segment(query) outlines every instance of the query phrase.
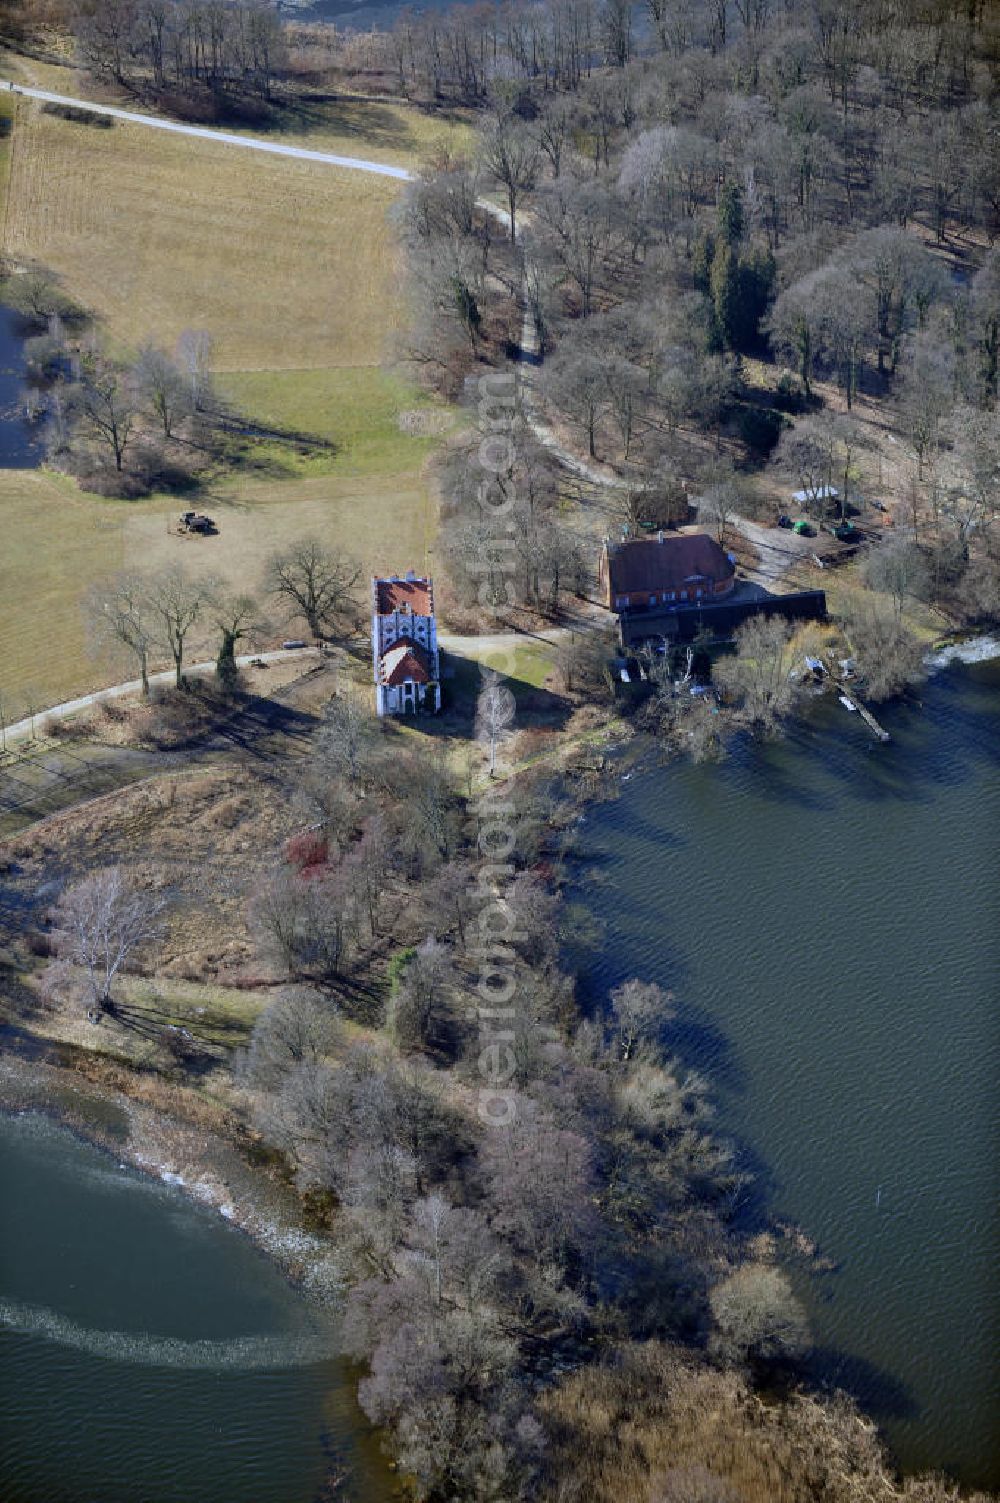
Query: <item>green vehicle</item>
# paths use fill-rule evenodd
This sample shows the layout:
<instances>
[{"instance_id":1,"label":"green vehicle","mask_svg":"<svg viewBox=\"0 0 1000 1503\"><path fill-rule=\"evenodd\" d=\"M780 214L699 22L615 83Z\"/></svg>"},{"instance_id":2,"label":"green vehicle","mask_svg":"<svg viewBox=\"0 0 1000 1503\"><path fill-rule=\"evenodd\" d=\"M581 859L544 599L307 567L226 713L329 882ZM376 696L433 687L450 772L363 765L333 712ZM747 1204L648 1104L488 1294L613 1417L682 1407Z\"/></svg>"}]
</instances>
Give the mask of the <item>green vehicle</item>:
<instances>
[{"instance_id":1,"label":"green vehicle","mask_svg":"<svg viewBox=\"0 0 1000 1503\"><path fill-rule=\"evenodd\" d=\"M797 535L810 537L815 535L815 531L810 522L802 518L794 523L793 530Z\"/></svg>"}]
</instances>

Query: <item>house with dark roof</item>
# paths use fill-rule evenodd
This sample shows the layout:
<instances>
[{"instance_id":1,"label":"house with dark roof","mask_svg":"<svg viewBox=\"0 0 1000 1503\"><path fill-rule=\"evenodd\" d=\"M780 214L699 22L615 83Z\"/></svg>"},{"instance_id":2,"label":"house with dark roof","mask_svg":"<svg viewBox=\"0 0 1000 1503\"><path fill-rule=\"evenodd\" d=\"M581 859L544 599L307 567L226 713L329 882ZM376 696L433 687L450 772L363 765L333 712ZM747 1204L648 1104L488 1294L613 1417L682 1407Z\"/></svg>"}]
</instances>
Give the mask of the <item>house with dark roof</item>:
<instances>
[{"instance_id":1,"label":"house with dark roof","mask_svg":"<svg viewBox=\"0 0 1000 1503\"><path fill-rule=\"evenodd\" d=\"M654 610L661 612L722 600L733 591L736 571L734 561L710 535L701 533L667 534L660 532L655 538L625 539L619 542L605 539L599 561L599 577L602 601L611 610L623 617Z\"/></svg>"},{"instance_id":2,"label":"house with dark roof","mask_svg":"<svg viewBox=\"0 0 1000 1503\"><path fill-rule=\"evenodd\" d=\"M716 640L729 640L739 626L756 614L791 621L826 619L826 599L823 591L802 591L773 597L762 591L735 593L736 568L733 560L710 535L694 533L659 535L654 539L605 540L598 565L603 604L618 615L622 648L635 651L654 643L661 652L669 644L689 643L704 631Z\"/></svg>"},{"instance_id":3,"label":"house with dark roof","mask_svg":"<svg viewBox=\"0 0 1000 1503\"><path fill-rule=\"evenodd\" d=\"M373 670L377 715L415 713L420 710L435 711L440 709L440 669L432 579L408 571L405 576L374 577L372 581L372 638Z\"/></svg>"}]
</instances>

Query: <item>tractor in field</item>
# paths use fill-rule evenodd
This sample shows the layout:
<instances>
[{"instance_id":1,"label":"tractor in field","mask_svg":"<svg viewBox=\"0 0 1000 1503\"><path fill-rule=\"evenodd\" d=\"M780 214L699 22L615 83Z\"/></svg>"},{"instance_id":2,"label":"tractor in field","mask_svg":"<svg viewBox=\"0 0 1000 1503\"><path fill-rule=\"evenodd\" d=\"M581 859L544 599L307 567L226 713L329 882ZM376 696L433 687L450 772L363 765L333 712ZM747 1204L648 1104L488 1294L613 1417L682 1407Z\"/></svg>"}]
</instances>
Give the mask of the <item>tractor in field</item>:
<instances>
[{"instance_id":1,"label":"tractor in field","mask_svg":"<svg viewBox=\"0 0 1000 1503\"><path fill-rule=\"evenodd\" d=\"M197 513L193 511L187 511L180 517L180 532L191 535L217 535L218 529L213 519L206 515Z\"/></svg>"}]
</instances>

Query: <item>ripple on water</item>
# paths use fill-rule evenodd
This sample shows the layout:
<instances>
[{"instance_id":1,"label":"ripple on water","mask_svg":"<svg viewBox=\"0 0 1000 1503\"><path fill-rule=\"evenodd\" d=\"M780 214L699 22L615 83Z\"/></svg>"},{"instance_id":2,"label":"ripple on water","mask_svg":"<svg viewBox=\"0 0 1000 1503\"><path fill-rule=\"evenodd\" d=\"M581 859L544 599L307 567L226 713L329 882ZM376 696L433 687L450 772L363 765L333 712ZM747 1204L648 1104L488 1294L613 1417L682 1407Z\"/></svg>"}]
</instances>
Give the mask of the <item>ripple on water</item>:
<instances>
[{"instance_id":1,"label":"ripple on water","mask_svg":"<svg viewBox=\"0 0 1000 1503\"><path fill-rule=\"evenodd\" d=\"M292 1289L272 1264L214 1210L186 1199L180 1189L140 1175L37 1115L0 1118L0 1202L5 1208L0 1277L0 1498L3 1503L181 1503L210 1498L213 1503L312 1503L322 1486L334 1449L360 1503L385 1503L392 1480L355 1406L350 1377L334 1357L336 1333L324 1316Z\"/></svg>"},{"instance_id":2,"label":"ripple on water","mask_svg":"<svg viewBox=\"0 0 1000 1503\"><path fill-rule=\"evenodd\" d=\"M717 1095L719 1128L737 1139L774 1211L805 1226L840 1272L807 1292L826 1374L838 1373L885 1424L892 1444L909 1468L952 1467L973 1485L1000 1485L1000 1456L993 1441L997 1408L997 1305L992 1259L998 1126L995 1081L1000 1059L995 1003L1000 991L1000 921L996 882L1000 817L1000 665L985 663L936 674L920 692L922 703L883 710L893 743L881 748L834 705L819 704L807 728L789 744L741 749L721 768L668 767L635 772L618 801L590 811L583 837L602 879L573 893L605 925L602 953L585 968L585 987L596 1004L628 975L656 981L675 992L677 1015L667 1039L685 1061L705 1069Z\"/></svg>"}]
</instances>

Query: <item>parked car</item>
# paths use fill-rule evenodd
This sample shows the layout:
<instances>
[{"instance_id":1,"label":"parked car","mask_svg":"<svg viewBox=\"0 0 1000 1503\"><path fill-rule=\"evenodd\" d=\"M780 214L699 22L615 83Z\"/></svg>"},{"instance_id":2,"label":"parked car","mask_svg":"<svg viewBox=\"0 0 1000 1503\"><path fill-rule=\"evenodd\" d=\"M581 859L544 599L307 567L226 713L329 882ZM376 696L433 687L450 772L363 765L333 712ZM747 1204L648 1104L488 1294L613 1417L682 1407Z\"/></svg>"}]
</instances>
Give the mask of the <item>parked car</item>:
<instances>
[{"instance_id":1,"label":"parked car","mask_svg":"<svg viewBox=\"0 0 1000 1503\"><path fill-rule=\"evenodd\" d=\"M791 529L793 525L792 520L788 515L783 514L778 517L777 524L779 528L786 529Z\"/></svg>"},{"instance_id":2,"label":"parked car","mask_svg":"<svg viewBox=\"0 0 1000 1503\"><path fill-rule=\"evenodd\" d=\"M800 519L793 524L793 531L798 535L806 537L812 537L816 535L815 529L810 522L804 519Z\"/></svg>"}]
</instances>

